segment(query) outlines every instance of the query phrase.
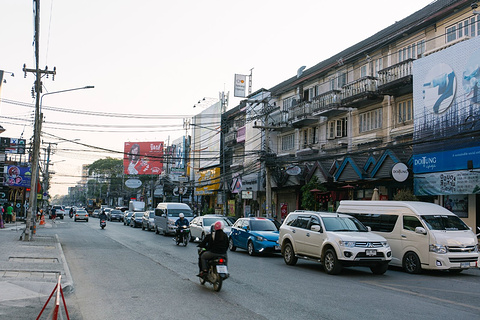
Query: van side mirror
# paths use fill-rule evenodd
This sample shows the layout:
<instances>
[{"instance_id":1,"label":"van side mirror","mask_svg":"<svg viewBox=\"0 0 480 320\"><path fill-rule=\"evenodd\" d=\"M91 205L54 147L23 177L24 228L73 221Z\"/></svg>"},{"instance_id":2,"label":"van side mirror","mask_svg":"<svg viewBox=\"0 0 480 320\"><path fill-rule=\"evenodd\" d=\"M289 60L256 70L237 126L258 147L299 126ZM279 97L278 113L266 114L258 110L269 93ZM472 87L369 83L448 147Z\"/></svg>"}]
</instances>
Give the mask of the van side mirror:
<instances>
[{"instance_id":1,"label":"van side mirror","mask_svg":"<svg viewBox=\"0 0 480 320\"><path fill-rule=\"evenodd\" d=\"M371 232L372 230L370 226L366 226L368 232Z\"/></svg>"},{"instance_id":2,"label":"van side mirror","mask_svg":"<svg viewBox=\"0 0 480 320\"><path fill-rule=\"evenodd\" d=\"M416 227L415 229L415 233L422 234L426 235L427 234L426 230L422 227Z\"/></svg>"},{"instance_id":3,"label":"van side mirror","mask_svg":"<svg viewBox=\"0 0 480 320\"><path fill-rule=\"evenodd\" d=\"M318 232L322 233L323 231L320 225L316 224L312 225L310 229L312 230L310 231Z\"/></svg>"}]
</instances>

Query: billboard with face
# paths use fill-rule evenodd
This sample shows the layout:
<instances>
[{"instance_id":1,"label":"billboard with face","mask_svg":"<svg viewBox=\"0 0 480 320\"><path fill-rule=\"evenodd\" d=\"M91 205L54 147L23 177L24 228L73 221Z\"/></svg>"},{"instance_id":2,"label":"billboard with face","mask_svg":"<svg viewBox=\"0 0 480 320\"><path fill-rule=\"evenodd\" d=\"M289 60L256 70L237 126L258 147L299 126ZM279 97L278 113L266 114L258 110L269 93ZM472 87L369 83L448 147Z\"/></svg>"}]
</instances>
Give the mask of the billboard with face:
<instances>
[{"instance_id":1,"label":"billboard with face","mask_svg":"<svg viewBox=\"0 0 480 320\"><path fill-rule=\"evenodd\" d=\"M124 147L124 174L131 175L158 175L162 174L164 153L164 142L125 142Z\"/></svg>"}]
</instances>

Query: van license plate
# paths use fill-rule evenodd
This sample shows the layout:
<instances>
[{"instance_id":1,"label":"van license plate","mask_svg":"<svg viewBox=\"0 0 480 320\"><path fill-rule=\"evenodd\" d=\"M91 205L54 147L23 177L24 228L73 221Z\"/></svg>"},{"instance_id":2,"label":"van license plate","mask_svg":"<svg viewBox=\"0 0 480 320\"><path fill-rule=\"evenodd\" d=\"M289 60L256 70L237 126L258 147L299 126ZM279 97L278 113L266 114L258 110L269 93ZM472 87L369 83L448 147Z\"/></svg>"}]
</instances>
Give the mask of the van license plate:
<instances>
[{"instance_id":1,"label":"van license plate","mask_svg":"<svg viewBox=\"0 0 480 320\"><path fill-rule=\"evenodd\" d=\"M216 268L218 273L223 273L228 274L227 266L225 265L217 265Z\"/></svg>"},{"instance_id":2,"label":"van license plate","mask_svg":"<svg viewBox=\"0 0 480 320\"><path fill-rule=\"evenodd\" d=\"M463 268L470 268L470 262L462 262L461 264L460 262L460 267Z\"/></svg>"},{"instance_id":3,"label":"van license plate","mask_svg":"<svg viewBox=\"0 0 480 320\"><path fill-rule=\"evenodd\" d=\"M377 252L377 250L373 249L366 249L365 252L367 256L376 256Z\"/></svg>"}]
</instances>

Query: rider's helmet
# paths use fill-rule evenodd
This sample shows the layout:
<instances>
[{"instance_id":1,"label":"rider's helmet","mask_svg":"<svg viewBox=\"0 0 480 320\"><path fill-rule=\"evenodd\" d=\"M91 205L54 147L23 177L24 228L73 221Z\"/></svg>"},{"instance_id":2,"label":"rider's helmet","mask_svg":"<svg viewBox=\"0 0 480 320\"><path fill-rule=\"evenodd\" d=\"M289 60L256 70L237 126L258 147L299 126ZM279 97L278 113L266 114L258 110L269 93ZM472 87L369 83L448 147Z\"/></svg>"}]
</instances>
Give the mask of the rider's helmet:
<instances>
[{"instance_id":1,"label":"rider's helmet","mask_svg":"<svg viewBox=\"0 0 480 320\"><path fill-rule=\"evenodd\" d=\"M218 221L214 223L214 229L215 231L219 230L223 230L224 226L223 222L222 221Z\"/></svg>"},{"instance_id":2,"label":"rider's helmet","mask_svg":"<svg viewBox=\"0 0 480 320\"><path fill-rule=\"evenodd\" d=\"M179 215L180 218L183 218L184 216L183 212L182 214L181 212Z\"/></svg>"}]
</instances>

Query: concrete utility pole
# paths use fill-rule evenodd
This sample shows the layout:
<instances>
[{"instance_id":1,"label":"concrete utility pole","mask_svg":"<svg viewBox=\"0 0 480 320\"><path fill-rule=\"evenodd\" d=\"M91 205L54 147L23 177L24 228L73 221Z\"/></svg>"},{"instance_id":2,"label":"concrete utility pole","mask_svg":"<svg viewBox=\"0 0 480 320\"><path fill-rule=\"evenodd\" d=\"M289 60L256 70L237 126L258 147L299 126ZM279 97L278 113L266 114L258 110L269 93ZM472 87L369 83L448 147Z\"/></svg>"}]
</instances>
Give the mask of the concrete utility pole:
<instances>
[{"instance_id":1,"label":"concrete utility pole","mask_svg":"<svg viewBox=\"0 0 480 320\"><path fill-rule=\"evenodd\" d=\"M34 0L35 22L35 37L34 35L36 68L34 69L27 69L24 63L23 69L26 78L27 72L35 73L36 77L34 89L36 100L35 114L34 131L34 139L32 151L31 166L31 183L29 201L29 207L27 211L25 235L23 239L26 241L30 241L30 231L32 224L33 217L35 217L36 210L38 170L39 162L40 137L42 116L40 108L40 94L42 91L42 84L41 79L43 74L47 75L51 74L53 77L53 81L56 73L56 67L53 71L49 71L47 67L43 70L40 70L39 65L39 52L40 4L40 0Z\"/></svg>"}]
</instances>

